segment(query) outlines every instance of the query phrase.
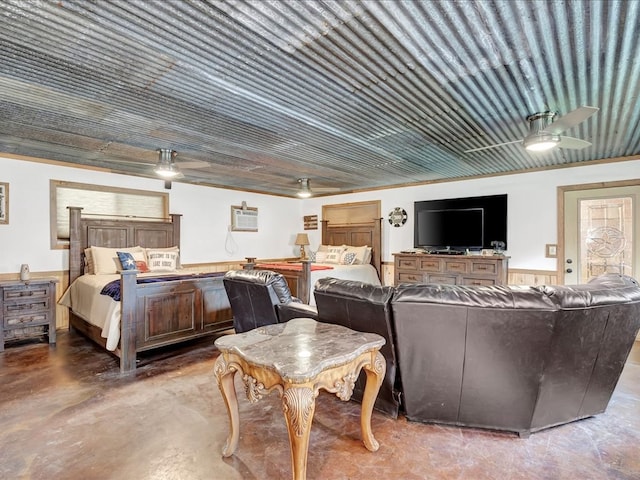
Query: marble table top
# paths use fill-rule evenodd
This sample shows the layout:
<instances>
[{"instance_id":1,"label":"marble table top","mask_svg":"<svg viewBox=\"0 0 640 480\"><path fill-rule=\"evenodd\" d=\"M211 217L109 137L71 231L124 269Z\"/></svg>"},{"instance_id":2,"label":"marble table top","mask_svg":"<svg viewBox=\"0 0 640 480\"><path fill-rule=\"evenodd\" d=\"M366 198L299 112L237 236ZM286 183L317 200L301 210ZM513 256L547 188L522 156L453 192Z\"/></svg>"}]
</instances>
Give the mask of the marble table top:
<instances>
[{"instance_id":1,"label":"marble table top","mask_svg":"<svg viewBox=\"0 0 640 480\"><path fill-rule=\"evenodd\" d=\"M269 325L239 334L226 335L215 340L215 345L221 352L236 353L247 362L265 368L273 369L285 382L303 383L311 380L324 370L342 365L351 361L364 352L378 349L385 344L385 339L378 334L354 331L343 326L319 322L309 318L296 318L285 323Z\"/></svg>"}]
</instances>

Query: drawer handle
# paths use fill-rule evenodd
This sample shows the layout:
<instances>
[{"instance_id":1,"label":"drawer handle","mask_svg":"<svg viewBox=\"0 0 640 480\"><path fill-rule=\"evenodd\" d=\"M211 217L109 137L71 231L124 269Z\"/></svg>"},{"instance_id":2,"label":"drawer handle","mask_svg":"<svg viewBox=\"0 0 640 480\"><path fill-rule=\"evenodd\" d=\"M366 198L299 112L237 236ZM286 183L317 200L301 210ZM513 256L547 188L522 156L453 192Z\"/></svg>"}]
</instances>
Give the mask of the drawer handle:
<instances>
[{"instance_id":1,"label":"drawer handle","mask_svg":"<svg viewBox=\"0 0 640 480\"><path fill-rule=\"evenodd\" d=\"M486 270L489 268L485 265L478 265L475 267L479 270Z\"/></svg>"}]
</instances>

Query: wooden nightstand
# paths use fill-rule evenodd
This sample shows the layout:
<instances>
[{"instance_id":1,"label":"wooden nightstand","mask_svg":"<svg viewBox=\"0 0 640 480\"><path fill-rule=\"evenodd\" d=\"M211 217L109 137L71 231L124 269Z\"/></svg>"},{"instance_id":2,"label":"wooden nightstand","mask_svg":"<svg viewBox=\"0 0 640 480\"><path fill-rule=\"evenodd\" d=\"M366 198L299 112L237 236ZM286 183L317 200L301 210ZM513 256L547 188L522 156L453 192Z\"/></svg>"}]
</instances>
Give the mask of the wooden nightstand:
<instances>
[{"instance_id":1,"label":"wooden nightstand","mask_svg":"<svg viewBox=\"0 0 640 480\"><path fill-rule=\"evenodd\" d=\"M19 339L43 335L47 335L50 344L54 344L56 340L56 306L55 297L57 280L49 278L25 281L6 281L0 282L0 351L4 351L4 345L7 340Z\"/></svg>"}]
</instances>

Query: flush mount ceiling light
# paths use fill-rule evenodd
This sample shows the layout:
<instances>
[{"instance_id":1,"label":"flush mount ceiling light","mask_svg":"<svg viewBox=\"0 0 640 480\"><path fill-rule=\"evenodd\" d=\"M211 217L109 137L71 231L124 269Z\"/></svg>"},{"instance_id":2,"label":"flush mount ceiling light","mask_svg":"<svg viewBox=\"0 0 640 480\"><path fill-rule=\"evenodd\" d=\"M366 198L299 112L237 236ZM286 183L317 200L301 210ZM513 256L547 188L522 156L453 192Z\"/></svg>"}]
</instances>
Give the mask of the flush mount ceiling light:
<instances>
[{"instance_id":1,"label":"flush mount ceiling light","mask_svg":"<svg viewBox=\"0 0 640 480\"><path fill-rule=\"evenodd\" d=\"M297 180L300 184L300 188L297 192L296 195L300 198L308 198L312 196L312 193L309 184L309 179L307 178L301 178Z\"/></svg>"},{"instance_id":2,"label":"flush mount ceiling light","mask_svg":"<svg viewBox=\"0 0 640 480\"><path fill-rule=\"evenodd\" d=\"M159 157L158 163L154 169L155 173L160 176L167 179L172 179L182 175L181 174L174 161L175 156L176 158L177 152L170 149L158 149Z\"/></svg>"}]
</instances>

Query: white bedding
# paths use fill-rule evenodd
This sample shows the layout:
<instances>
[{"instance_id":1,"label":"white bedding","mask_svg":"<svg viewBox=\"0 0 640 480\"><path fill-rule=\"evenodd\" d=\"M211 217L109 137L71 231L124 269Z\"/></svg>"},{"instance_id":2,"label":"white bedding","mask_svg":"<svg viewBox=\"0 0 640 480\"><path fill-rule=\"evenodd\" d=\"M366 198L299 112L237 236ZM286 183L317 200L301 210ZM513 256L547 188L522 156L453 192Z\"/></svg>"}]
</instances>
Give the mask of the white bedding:
<instances>
[{"instance_id":1,"label":"white bedding","mask_svg":"<svg viewBox=\"0 0 640 480\"><path fill-rule=\"evenodd\" d=\"M374 266L370 264L364 265L340 265L334 264L314 263L314 265L321 265L331 267L331 269L315 270L310 272L311 277L310 281L311 288L309 304L315 306L314 286L318 279L330 277L345 280L351 280L364 282L380 286L381 282L377 272Z\"/></svg>"},{"instance_id":2,"label":"white bedding","mask_svg":"<svg viewBox=\"0 0 640 480\"><path fill-rule=\"evenodd\" d=\"M100 293L103 287L110 282L121 278L119 274L104 274L100 275L82 275L73 282L61 298L59 304L69 307L75 314L94 326L102 329L101 336L106 339L106 346L107 350L113 351L117 348L120 337L120 325L121 303L108 296ZM158 272L139 273L137 277L159 277ZM175 271L164 275L176 275Z\"/></svg>"}]
</instances>

